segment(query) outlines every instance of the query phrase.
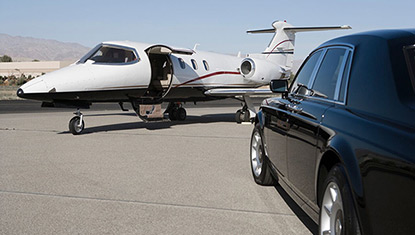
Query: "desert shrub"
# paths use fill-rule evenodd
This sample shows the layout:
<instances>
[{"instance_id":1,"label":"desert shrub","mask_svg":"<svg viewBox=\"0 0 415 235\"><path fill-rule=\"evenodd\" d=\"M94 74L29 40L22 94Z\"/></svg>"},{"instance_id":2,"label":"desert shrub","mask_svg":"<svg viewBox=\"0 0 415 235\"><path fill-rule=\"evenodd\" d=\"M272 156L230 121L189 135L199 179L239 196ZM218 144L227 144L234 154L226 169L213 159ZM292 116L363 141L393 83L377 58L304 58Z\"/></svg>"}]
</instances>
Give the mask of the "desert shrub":
<instances>
[{"instance_id":1,"label":"desert shrub","mask_svg":"<svg viewBox=\"0 0 415 235\"><path fill-rule=\"evenodd\" d=\"M26 83L27 81L26 77L24 77L26 76L22 74L17 80L16 78L15 84L19 86L20 86Z\"/></svg>"}]
</instances>

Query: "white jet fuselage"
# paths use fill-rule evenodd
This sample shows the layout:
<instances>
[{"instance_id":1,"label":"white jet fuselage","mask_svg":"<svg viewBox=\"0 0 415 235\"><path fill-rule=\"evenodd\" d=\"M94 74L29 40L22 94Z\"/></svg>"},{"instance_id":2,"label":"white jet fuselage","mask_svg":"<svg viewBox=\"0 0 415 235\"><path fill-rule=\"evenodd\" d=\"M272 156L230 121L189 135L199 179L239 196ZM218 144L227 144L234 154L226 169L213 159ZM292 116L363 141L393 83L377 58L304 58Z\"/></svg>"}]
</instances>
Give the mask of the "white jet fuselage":
<instances>
[{"instance_id":1,"label":"white jet fuselage","mask_svg":"<svg viewBox=\"0 0 415 235\"><path fill-rule=\"evenodd\" d=\"M167 46L146 44L124 41L126 42L105 42L92 49L88 54L77 62L65 68L41 76L27 83L20 88L18 95L22 97L36 99L48 102L78 102L132 101L130 99L139 99L146 103L157 102L161 101L208 100L213 98L205 95L205 91L214 88L253 88L266 84L272 79L281 78L281 71L280 66L264 60L257 64L267 67L267 69L251 68L253 74L244 75L241 71L241 64L245 58L228 55L183 49L173 49ZM105 60L101 61L93 56L104 46L108 50L114 49L124 54L133 53L132 58L118 61Z\"/></svg>"}]
</instances>

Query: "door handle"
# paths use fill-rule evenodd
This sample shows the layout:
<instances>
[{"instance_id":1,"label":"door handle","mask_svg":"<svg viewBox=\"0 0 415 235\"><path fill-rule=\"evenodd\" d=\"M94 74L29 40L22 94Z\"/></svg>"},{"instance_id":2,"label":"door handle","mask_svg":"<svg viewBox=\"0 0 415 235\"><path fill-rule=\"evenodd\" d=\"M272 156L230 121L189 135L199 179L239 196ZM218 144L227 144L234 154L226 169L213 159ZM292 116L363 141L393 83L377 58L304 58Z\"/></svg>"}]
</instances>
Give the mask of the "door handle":
<instances>
[{"instance_id":1,"label":"door handle","mask_svg":"<svg viewBox=\"0 0 415 235\"><path fill-rule=\"evenodd\" d=\"M299 107L296 105L289 104L286 106L288 110L296 113L302 112L303 109Z\"/></svg>"}]
</instances>

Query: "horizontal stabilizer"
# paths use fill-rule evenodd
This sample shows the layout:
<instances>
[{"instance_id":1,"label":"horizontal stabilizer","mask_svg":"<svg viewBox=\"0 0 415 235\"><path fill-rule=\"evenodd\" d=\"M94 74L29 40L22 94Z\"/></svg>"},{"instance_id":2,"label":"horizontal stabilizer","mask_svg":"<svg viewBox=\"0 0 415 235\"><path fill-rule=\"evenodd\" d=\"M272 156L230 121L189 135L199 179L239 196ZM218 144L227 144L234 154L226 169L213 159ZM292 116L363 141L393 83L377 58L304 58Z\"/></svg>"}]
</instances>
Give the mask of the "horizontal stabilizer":
<instances>
[{"instance_id":1,"label":"horizontal stabilizer","mask_svg":"<svg viewBox=\"0 0 415 235\"><path fill-rule=\"evenodd\" d=\"M323 31L332 30L347 29L351 29L351 26L345 25L341 26L336 26L318 27L285 27L284 30L285 31L299 32L316 31Z\"/></svg>"},{"instance_id":2,"label":"horizontal stabilizer","mask_svg":"<svg viewBox=\"0 0 415 235\"><path fill-rule=\"evenodd\" d=\"M205 92L205 95L212 96L230 97L248 95L254 96L252 95L259 96L268 96L273 95L273 94L270 89L256 88L258 89L243 89L227 88L229 89L223 88L219 88L221 89L212 89Z\"/></svg>"},{"instance_id":3,"label":"horizontal stabilizer","mask_svg":"<svg viewBox=\"0 0 415 235\"><path fill-rule=\"evenodd\" d=\"M276 31L276 29L263 29L259 30L248 30L247 33L255 34L266 33L275 33Z\"/></svg>"},{"instance_id":4,"label":"horizontal stabilizer","mask_svg":"<svg viewBox=\"0 0 415 235\"><path fill-rule=\"evenodd\" d=\"M333 26L313 27L286 27L282 29L285 31L299 32L316 31L323 31L332 30L347 29L351 29L351 26L345 25L341 26ZM276 29L261 29L259 30L250 30L246 32L249 33L254 34L269 33L275 33L276 31Z\"/></svg>"}]
</instances>

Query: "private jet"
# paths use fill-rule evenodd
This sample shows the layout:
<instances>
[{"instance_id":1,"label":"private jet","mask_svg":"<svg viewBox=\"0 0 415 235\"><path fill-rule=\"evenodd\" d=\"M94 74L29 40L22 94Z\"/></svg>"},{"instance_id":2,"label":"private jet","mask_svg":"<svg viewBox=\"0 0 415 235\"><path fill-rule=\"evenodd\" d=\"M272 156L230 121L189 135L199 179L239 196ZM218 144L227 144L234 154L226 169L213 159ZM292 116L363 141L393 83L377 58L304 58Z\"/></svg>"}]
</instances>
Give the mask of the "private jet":
<instances>
[{"instance_id":1,"label":"private jet","mask_svg":"<svg viewBox=\"0 0 415 235\"><path fill-rule=\"evenodd\" d=\"M270 29L254 30L247 31L247 33L274 33L273 37L267 48L261 54L250 54L243 56L239 53L235 56L199 51L196 46L192 49L185 49L159 44L148 44L126 41L114 41L100 43L78 61L69 66L33 79L22 86L17 91L17 95L22 98L42 101L42 107L72 107L77 109L69 123L69 129L71 133L76 135L83 132L85 125L83 115L79 109L88 109L93 102L117 102L122 110L126 111L122 103L129 102L136 114L145 121L165 118L165 114L171 120L185 120L187 114L183 106L183 102L196 102L230 98L240 99L244 106L237 111L235 117L237 123L248 121L256 115L256 111L251 99L252 95L269 95L273 93L268 89L260 89L274 79L288 79L291 73L292 66L296 32L347 29L351 26L317 27L294 27L285 21L275 21ZM165 111L161 111L161 105L164 101L169 103Z\"/></svg>"}]
</instances>

